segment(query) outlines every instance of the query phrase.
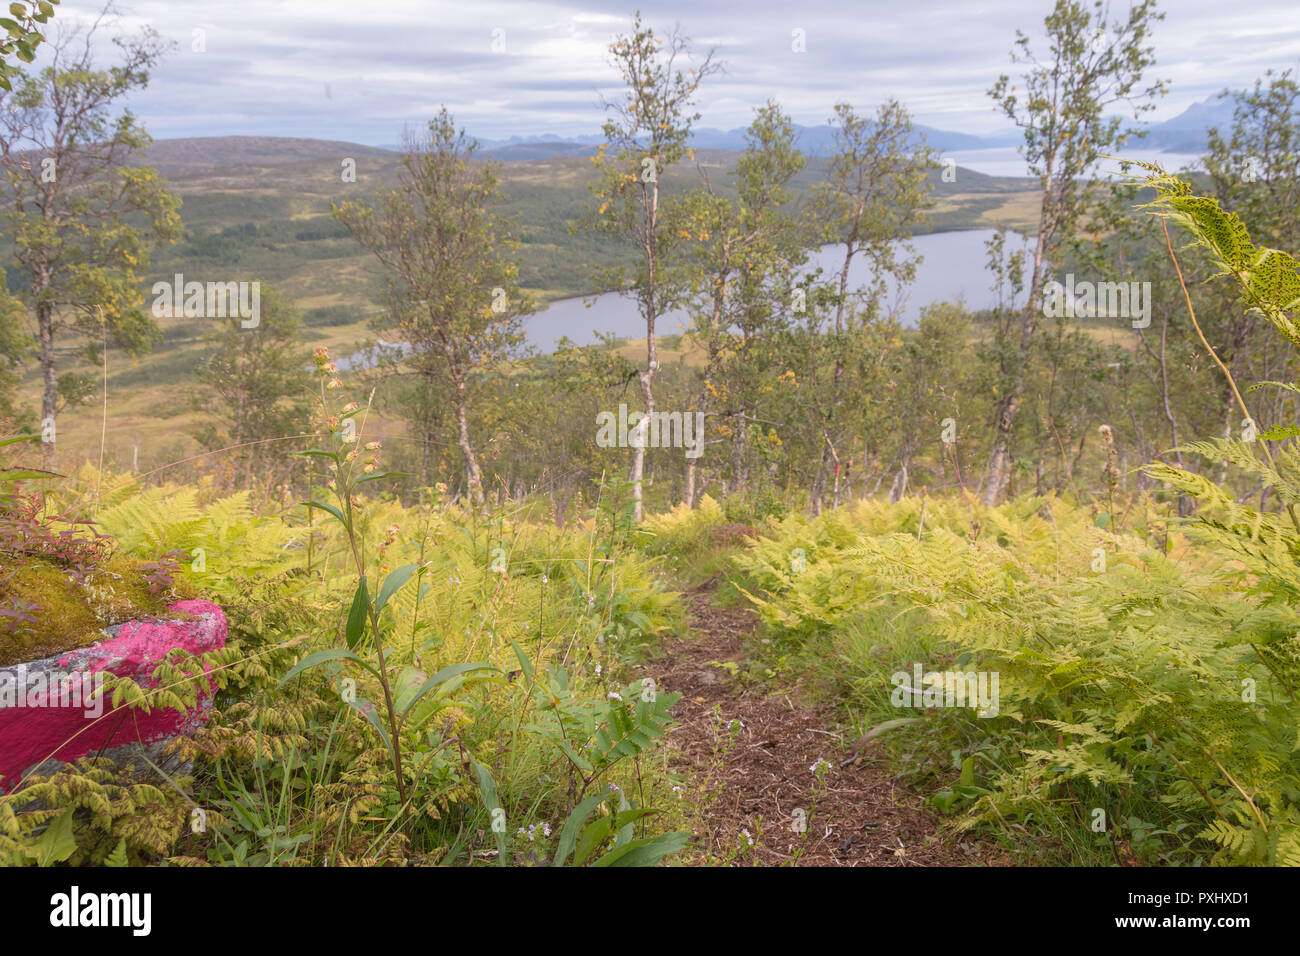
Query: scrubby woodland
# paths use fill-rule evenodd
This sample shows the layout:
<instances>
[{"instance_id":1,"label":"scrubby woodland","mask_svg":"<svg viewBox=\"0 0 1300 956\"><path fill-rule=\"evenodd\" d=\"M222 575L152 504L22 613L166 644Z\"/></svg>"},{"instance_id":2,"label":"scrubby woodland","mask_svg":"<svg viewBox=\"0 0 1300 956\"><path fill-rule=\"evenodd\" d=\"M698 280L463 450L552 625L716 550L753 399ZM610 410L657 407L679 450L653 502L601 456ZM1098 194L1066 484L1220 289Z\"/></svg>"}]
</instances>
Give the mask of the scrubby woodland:
<instances>
[{"instance_id":1,"label":"scrubby woodland","mask_svg":"<svg viewBox=\"0 0 1300 956\"><path fill-rule=\"evenodd\" d=\"M124 104L165 50L150 34L123 40L120 64L92 64L84 44L60 41L50 66L6 69L0 116L6 282L0 298L0 658L44 647L51 615L80 621L80 638L175 596L202 595L226 610L230 643L201 660L167 660L157 691L116 682L113 699L133 708L194 706L199 680L219 686L208 726L173 745L184 771L125 776L99 758L0 784L0 861L9 864L793 865L830 860L816 840L854 812L836 781L858 772L901 783L925 824L928 855L901 843L879 862L968 859L1063 865L1300 865L1300 622L1300 460L1296 411L1300 297L1300 85L1284 71L1237 92L1232 127L1212 132L1201 173L1110 159L1142 148L1134 120L1165 92L1150 31L1162 15L1144 1L1113 22L1090 3L1059 0L1045 20L1012 42L1013 71L988 90L991 104L1021 129L1040 205L1026 252L999 233L986 252L997 309L938 302L904 328L898 295L915 275L911 243L949 185L903 103L829 109L838 144L810 184L791 118L776 101L756 106L746 149L724 170L699 162L690 145L699 96L721 64L712 53L636 20L608 51L624 91L609 102L584 214L563 222L594 289L619 290L639 307L645 338L536 354L522 332L539 305L501 174L445 110L409 136L393 187L338 190L330 225L375 261L373 335L363 361L316 345L291 297L263 283L259 324L203 318L204 360L184 383L201 415L191 434L201 451L150 469L60 449L69 419L99 427L114 399L106 371L162 341L145 278L183 228L185 210L154 170L127 162L148 140ZM762 743L727 706L792 696L824 725L824 756L798 767L797 805L757 811L726 802L726 769ZM998 675L996 708L932 707L896 693L914 667ZM1148 311L1046 308L1052 282L1146 284ZM673 663L692 649L732 696L705 713ZM623 442L598 441L598 415L630 409ZM837 250L833 271L807 265L824 246ZM670 310L685 310L691 326L664 334ZM699 415L700 445L672 441ZM257 279L255 262L223 278Z\"/></svg>"}]
</instances>

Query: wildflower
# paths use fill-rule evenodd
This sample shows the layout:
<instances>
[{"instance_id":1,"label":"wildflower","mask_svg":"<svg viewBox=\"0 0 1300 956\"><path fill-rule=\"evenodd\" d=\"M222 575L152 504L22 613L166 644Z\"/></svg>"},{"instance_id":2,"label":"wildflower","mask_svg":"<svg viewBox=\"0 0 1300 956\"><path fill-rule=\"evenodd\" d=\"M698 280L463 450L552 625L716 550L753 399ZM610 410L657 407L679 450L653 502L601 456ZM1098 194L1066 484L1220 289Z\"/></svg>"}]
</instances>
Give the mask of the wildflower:
<instances>
[{"instance_id":1,"label":"wildflower","mask_svg":"<svg viewBox=\"0 0 1300 956\"><path fill-rule=\"evenodd\" d=\"M810 767L810 771L814 773L818 772L820 767L825 766L829 771L830 767L830 763L819 757L818 760Z\"/></svg>"},{"instance_id":2,"label":"wildflower","mask_svg":"<svg viewBox=\"0 0 1300 956\"><path fill-rule=\"evenodd\" d=\"M550 826L548 822L544 822L542 825L542 831L544 836L548 838L552 835L552 831Z\"/></svg>"},{"instance_id":3,"label":"wildflower","mask_svg":"<svg viewBox=\"0 0 1300 956\"><path fill-rule=\"evenodd\" d=\"M595 672L597 677L601 677L603 670L601 663L596 663L595 668Z\"/></svg>"},{"instance_id":4,"label":"wildflower","mask_svg":"<svg viewBox=\"0 0 1300 956\"><path fill-rule=\"evenodd\" d=\"M372 441L365 444L365 449L370 451L379 450L382 446L380 441Z\"/></svg>"},{"instance_id":5,"label":"wildflower","mask_svg":"<svg viewBox=\"0 0 1300 956\"><path fill-rule=\"evenodd\" d=\"M358 402L352 401L343 407L342 412L345 413L349 413L358 410L359 406Z\"/></svg>"},{"instance_id":6,"label":"wildflower","mask_svg":"<svg viewBox=\"0 0 1300 956\"><path fill-rule=\"evenodd\" d=\"M754 841L752 836L746 828L742 828L741 832L745 838L749 847L754 847Z\"/></svg>"},{"instance_id":7,"label":"wildflower","mask_svg":"<svg viewBox=\"0 0 1300 956\"><path fill-rule=\"evenodd\" d=\"M369 474L375 472L377 466L372 462L367 462L363 468L364 473Z\"/></svg>"},{"instance_id":8,"label":"wildflower","mask_svg":"<svg viewBox=\"0 0 1300 956\"><path fill-rule=\"evenodd\" d=\"M541 575L541 583L543 584L547 584L548 582L548 578L546 574Z\"/></svg>"},{"instance_id":9,"label":"wildflower","mask_svg":"<svg viewBox=\"0 0 1300 956\"><path fill-rule=\"evenodd\" d=\"M327 389L335 389L341 387L343 383L339 378L335 377L330 380L326 385Z\"/></svg>"},{"instance_id":10,"label":"wildflower","mask_svg":"<svg viewBox=\"0 0 1300 956\"><path fill-rule=\"evenodd\" d=\"M622 701L623 699L619 693L612 691L607 694L607 699L613 701Z\"/></svg>"},{"instance_id":11,"label":"wildflower","mask_svg":"<svg viewBox=\"0 0 1300 956\"><path fill-rule=\"evenodd\" d=\"M614 783L609 783L609 787L612 792L619 792L620 788Z\"/></svg>"}]
</instances>

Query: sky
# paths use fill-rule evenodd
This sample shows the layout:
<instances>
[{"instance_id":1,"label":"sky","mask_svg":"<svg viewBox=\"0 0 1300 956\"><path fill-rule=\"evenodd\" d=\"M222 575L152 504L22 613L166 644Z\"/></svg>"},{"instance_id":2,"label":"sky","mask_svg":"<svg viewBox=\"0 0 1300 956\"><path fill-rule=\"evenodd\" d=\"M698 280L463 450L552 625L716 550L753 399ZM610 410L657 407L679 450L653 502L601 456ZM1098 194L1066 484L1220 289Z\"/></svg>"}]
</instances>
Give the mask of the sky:
<instances>
[{"instance_id":1,"label":"sky","mask_svg":"<svg viewBox=\"0 0 1300 956\"><path fill-rule=\"evenodd\" d=\"M309 137L393 146L407 124L421 124L445 104L458 123L480 138L598 133L602 118L600 98L618 93L619 75L607 60L610 37L629 28L635 4L543 0L384 0L367 4L351 0L118 0L115 31L129 33L147 24L177 45L129 105L155 138L237 135ZM980 135L1006 132L1009 123L994 110L985 92L1002 72L1015 72L1009 54L1017 28L1038 37L1053 0L688 0L656 0L644 17L657 32L679 27L701 54L713 48L726 73L708 77L698 100L701 126L729 129L748 125L754 107L773 97L802 125L823 124L839 100L869 113L890 96L901 100L921 124ZM1267 69L1300 68L1300 7L1297 0L1164 0L1165 19L1153 28L1157 65L1151 76L1169 80L1170 92L1146 118L1161 121L1226 88L1248 87ZM86 20L103 6L84 0L61 0L54 22ZM1127 0L1111 0L1112 18L1127 13Z\"/></svg>"}]
</instances>

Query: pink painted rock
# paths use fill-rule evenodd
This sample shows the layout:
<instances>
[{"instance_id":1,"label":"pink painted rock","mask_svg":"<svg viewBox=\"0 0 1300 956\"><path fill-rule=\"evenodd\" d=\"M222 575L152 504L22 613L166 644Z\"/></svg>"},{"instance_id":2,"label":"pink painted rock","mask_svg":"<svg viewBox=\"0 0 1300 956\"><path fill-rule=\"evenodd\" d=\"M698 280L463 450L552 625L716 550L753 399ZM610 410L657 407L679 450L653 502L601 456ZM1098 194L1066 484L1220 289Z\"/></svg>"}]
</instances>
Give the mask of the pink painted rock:
<instances>
[{"instance_id":1,"label":"pink painted rock","mask_svg":"<svg viewBox=\"0 0 1300 956\"><path fill-rule=\"evenodd\" d=\"M130 677L143 687L154 687L153 670L171 649L179 647L194 655L224 647L227 633L226 617L218 606L205 600L182 600L168 607L185 618L135 620L108 629L109 639L57 656L0 668L0 791L12 790L25 772L48 760L70 761L94 752L114 756L126 750L159 749L161 744L204 725L211 707L215 681L200 689L197 708L188 711L154 708L150 711L111 707L111 692L94 698L102 679L94 676L101 672Z\"/></svg>"}]
</instances>

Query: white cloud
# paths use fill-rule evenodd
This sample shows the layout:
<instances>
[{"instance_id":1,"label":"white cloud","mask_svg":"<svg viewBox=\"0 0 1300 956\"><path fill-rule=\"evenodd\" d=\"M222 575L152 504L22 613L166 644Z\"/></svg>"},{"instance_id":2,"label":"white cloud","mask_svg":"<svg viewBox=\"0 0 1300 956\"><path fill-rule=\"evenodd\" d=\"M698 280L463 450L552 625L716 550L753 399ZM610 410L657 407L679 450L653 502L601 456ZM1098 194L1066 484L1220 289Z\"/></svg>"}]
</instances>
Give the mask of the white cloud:
<instances>
[{"instance_id":1,"label":"white cloud","mask_svg":"<svg viewBox=\"0 0 1300 956\"><path fill-rule=\"evenodd\" d=\"M155 136L286 134L393 144L405 122L419 122L443 102L475 134L491 138L515 134L596 132L600 124L599 94L614 95L618 80L604 51L611 35L630 26L630 5L552 0L470 0L466 2L395 0L361 6L350 0L206 1L128 0L121 6L123 26L149 24L179 45L131 106ZM662 0L647 12L647 21L659 31L676 23L703 48L715 44L728 72L711 78L699 99L703 125L728 129L748 123L752 107L774 96L802 123L823 123L836 101L847 100L867 112L888 96L900 97L921 123L983 134L1006 127L984 94L1000 72L1015 72L1008 55L1017 27L1035 37L1050 0L922 3L887 0L790 3L786 0ZM1284 69L1300 63L1300 26L1266 31L1252 25L1266 19L1283 23L1295 0L1255 0L1249 20L1223 0L1177 0L1152 32L1159 62L1153 75L1171 79L1171 93L1151 116L1161 120L1226 87L1248 87L1266 68ZM80 0L63 0L55 21L83 20L98 8ZM805 30L808 50L800 55L790 49L791 30ZM206 30L206 53L191 52L193 29ZM492 52L493 29L504 30L505 52Z\"/></svg>"}]
</instances>

